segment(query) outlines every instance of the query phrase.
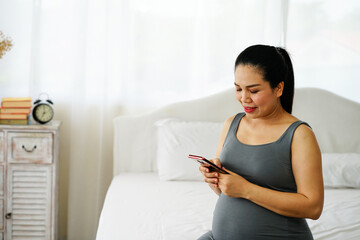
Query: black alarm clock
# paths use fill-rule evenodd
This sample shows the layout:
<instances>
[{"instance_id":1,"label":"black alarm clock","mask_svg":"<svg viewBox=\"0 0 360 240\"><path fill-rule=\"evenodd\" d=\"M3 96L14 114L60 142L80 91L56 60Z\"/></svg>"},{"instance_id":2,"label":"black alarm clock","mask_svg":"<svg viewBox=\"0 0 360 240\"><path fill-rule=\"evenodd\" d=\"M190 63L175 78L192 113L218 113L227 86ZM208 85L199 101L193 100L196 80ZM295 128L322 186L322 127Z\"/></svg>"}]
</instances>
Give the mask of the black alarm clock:
<instances>
[{"instance_id":1,"label":"black alarm clock","mask_svg":"<svg viewBox=\"0 0 360 240\"><path fill-rule=\"evenodd\" d=\"M53 102L49 99L48 94L44 93L40 93L39 97L34 103L34 107L32 113L33 119L37 122L41 124L45 124L49 122L53 119L54 113L54 111L51 105L53 105ZM43 95L47 95L47 98L45 102L39 98Z\"/></svg>"}]
</instances>

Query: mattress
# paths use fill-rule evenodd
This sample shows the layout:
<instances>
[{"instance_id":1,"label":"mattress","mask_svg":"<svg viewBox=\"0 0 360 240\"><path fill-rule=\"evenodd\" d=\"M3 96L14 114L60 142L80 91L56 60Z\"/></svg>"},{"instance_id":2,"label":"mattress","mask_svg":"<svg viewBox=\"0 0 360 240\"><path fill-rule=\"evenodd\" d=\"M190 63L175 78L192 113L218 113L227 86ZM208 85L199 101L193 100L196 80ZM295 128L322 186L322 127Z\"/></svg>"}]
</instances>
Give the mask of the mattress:
<instances>
[{"instance_id":1,"label":"mattress","mask_svg":"<svg viewBox=\"0 0 360 240\"><path fill-rule=\"evenodd\" d=\"M196 239L205 232L211 229L212 215L218 197L209 188L204 182L194 181L160 181L156 173L126 173L115 176L109 188L99 222L97 240L117 240L121 239L144 240L177 240ZM349 240L360 239L360 189L325 189L325 202L322 216L317 220L307 220L316 240L344 239Z\"/></svg>"}]
</instances>

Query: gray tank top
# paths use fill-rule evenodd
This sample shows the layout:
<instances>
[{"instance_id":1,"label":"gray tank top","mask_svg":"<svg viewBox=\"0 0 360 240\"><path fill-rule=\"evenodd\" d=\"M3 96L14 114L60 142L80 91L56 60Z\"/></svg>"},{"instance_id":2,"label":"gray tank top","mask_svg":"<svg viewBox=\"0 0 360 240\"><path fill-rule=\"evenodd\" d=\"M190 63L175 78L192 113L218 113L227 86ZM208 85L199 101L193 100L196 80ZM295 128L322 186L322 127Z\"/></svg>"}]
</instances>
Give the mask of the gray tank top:
<instances>
[{"instance_id":1,"label":"gray tank top","mask_svg":"<svg viewBox=\"0 0 360 240\"><path fill-rule=\"evenodd\" d=\"M242 176L249 181L260 186L279 191L288 192L297 192L296 182L293 175L291 161L291 144L294 132L299 125L308 123L300 121L293 122L279 139L274 142L260 145L248 145L240 142L236 137L236 133L241 120L245 113L240 113L235 116L227 134L220 157L223 166L232 171ZM217 240L267 240L292 239L306 240L313 239L311 232L305 219L288 217L277 214L250 201L242 198L232 198L220 193L214 213L212 231L213 236Z\"/></svg>"}]
</instances>

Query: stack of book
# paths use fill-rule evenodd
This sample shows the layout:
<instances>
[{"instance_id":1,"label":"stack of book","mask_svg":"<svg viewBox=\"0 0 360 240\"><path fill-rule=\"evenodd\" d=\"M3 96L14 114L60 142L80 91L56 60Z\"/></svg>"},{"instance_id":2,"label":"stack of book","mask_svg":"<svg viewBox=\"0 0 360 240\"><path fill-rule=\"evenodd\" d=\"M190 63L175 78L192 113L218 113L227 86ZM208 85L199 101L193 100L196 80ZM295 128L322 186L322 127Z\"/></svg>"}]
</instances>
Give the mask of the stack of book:
<instances>
[{"instance_id":1,"label":"stack of book","mask_svg":"<svg viewBox=\"0 0 360 240\"><path fill-rule=\"evenodd\" d=\"M32 106L31 99L30 97L26 97L16 98L10 97L12 98L2 98L0 112L0 124L16 124L25 125L29 124L30 115Z\"/></svg>"}]
</instances>

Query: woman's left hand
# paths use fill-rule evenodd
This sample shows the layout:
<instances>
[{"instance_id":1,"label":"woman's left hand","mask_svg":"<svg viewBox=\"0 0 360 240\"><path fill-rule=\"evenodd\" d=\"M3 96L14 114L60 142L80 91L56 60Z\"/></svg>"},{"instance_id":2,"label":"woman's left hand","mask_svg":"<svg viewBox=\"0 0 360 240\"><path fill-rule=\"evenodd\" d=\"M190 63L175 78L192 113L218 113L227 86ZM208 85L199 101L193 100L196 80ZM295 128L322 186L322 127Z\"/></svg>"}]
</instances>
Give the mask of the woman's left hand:
<instances>
[{"instance_id":1,"label":"woman's left hand","mask_svg":"<svg viewBox=\"0 0 360 240\"><path fill-rule=\"evenodd\" d=\"M245 198L249 189L251 183L241 176L223 167L223 169L230 173L228 174L219 174L218 180L219 179L218 185L223 194L224 194L230 197L241 198Z\"/></svg>"}]
</instances>

